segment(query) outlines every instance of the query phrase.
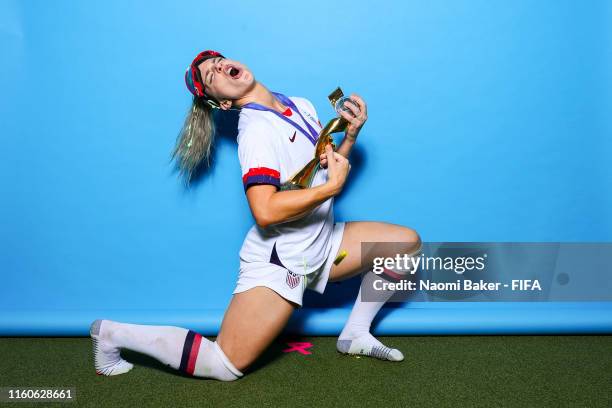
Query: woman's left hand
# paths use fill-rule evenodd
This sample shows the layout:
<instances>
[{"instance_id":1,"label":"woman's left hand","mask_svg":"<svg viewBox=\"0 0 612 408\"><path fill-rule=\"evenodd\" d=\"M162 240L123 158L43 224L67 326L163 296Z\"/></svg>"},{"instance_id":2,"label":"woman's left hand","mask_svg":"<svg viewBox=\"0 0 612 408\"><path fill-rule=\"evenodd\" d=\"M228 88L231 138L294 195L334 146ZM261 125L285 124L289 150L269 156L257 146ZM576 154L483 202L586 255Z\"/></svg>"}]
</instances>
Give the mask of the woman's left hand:
<instances>
[{"instance_id":1,"label":"woman's left hand","mask_svg":"<svg viewBox=\"0 0 612 408\"><path fill-rule=\"evenodd\" d=\"M349 124L345 132L345 137L353 141L355 141L361 129L367 120L367 106L364 100L356 94L351 94L350 99L356 103L357 107L350 103L346 103L346 105L350 110L351 112L341 111L340 115L349 122Z\"/></svg>"}]
</instances>

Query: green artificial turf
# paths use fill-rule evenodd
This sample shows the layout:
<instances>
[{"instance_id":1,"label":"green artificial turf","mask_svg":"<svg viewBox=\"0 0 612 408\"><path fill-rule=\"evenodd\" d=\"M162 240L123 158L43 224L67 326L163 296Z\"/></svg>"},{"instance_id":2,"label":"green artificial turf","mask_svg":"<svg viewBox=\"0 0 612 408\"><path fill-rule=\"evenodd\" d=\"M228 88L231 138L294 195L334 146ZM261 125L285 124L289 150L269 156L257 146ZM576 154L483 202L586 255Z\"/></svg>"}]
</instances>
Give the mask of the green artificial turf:
<instances>
[{"instance_id":1,"label":"green artificial turf","mask_svg":"<svg viewBox=\"0 0 612 408\"><path fill-rule=\"evenodd\" d=\"M183 407L231 406L242 407L275 406L292 407L332 406L337 407L375 406L388 407L612 407L612 336L480 336L440 337L382 337L382 341L403 351L407 359L399 363L345 356L335 352L335 337L285 337L278 339L242 379L231 383L185 377L147 357L131 352L123 352L124 357L137 365L130 373L114 377L96 376L93 366L90 340L86 338L0 338L0 386L53 386L76 387L78 401L69 404L51 403L16 403L11 406L44 406ZM314 344L311 355L282 352L288 341L308 341Z\"/></svg>"}]
</instances>

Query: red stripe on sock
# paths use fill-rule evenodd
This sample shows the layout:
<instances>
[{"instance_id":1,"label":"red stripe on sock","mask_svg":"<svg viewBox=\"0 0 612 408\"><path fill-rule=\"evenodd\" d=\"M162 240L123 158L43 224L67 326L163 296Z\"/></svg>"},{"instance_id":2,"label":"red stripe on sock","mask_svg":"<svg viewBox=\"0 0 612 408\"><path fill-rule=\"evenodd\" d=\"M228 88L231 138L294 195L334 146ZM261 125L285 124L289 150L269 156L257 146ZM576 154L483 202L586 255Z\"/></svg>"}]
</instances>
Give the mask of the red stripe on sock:
<instances>
[{"instance_id":1,"label":"red stripe on sock","mask_svg":"<svg viewBox=\"0 0 612 408\"><path fill-rule=\"evenodd\" d=\"M384 273L389 276L396 279L401 279L406 275L401 275L389 269L385 268L384 269Z\"/></svg>"},{"instance_id":2,"label":"red stripe on sock","mask_svg":"<svg viewBox=\"0 0 612 408\"><path fill-rule=\"evenodd\" d=\"M197 358L200 345L202 338L201 334L195 334L195 336L191 348L186 371L189 375L193 375L195 368Z\"/></svg>"}]
</instances>

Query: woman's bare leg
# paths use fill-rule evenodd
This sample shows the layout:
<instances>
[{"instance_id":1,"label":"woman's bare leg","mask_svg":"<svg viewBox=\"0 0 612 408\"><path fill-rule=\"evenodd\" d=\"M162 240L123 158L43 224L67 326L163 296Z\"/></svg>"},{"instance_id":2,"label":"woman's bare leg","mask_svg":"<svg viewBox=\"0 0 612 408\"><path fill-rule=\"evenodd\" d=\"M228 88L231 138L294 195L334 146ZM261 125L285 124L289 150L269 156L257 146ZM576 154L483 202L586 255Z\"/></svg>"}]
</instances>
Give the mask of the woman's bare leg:
<instances>
[{"instance_id":1,"label":"woman's bare leg","mask_svg":"<svg viewBox=\"0 0 612 408\"><path fill-rule=\"evenodd\" d=\"M412 255L418 252L421 247L420 237L414 230L398 225L379 222L349 222L345 227L340 249L347 251L347 256L341 263L332 267L329 280L334 281L346 279L363 272L367 272L373 258L379 256L393 256L389 251L389 246L374 246L362 261L361 242L390 242L394 243L392 250L401 253ZM383 305L394 293L389 291L380 294L380 298L375 301L363 301L361 286L358 295L350 315L339 337L337 344L338 351L349 354L360 354L376 357L384 360L397 361L403 360L403 354L398 350L387 347L370 334L370 327L374 318ZM364 275L364 279L370 279L374 276L371 273Z\"/></svg>"},{"instance_id":2,"label":"woman's bare leg","mask_svg":"<svg viewBox=\"0 0 612 408\"><path fill-rule=\"evenodd\" d=\"M293 311L297 306L284 298L270 288L259 286L234 295L226 312L216 341L229 359L239 370L243 370L253 363L280 333L287 323Z\"/></svg>"},{"instance_id":3,"label":"woman's bare leg","mask_svg":"<svg viewBox=\"0 0 612 408\"><path fill-rule=\"evenodd\" d=\"M120 357L120 349L128 349L148 355L173 368L192 376L217 379L224 381L233 381L244 375L241 371L254 361L280 332L286 324L296 305L287 301L275 292L265 287L256 287L234 296L226 312L220 333L216 341L211 341L197 333L181 327L128 324L109 320L97 320L92 324L90 332L94 345L94 355L96 372L101 375L111 376L126 373L134 366Z\"/></svg>"},{"instance_id":4,"label":"woman's bare leg","mask_svg":"<svg viewBox=\"0 0 612 408\"><path fill-rule=\"evenodd\" d=\"M234 295L226 312L217 341L230 360L239 370L243 370L255 361L284 328L296 306L282 297L274 291L266 287L256 287L244 292ZM347 257L338 265L333 265L330 274L330 281L342 280L365 271L361 266L361 242L406 242L405 250L410 251L416 249L420 246L420 239L414 230L398 225L376 222L348 222L345 228L340 248L348 252Z\"/></svg>"},{"instance_id":5,"label":"woman's bare leg","mask_svg":"<svg viewBox=\"0 0 612 408\"><path fill-rule=\"evenodd\" d=\"M411 253L419 249L421 243L419 235L413 229L399 225L381 222L377 222L358 221L356 222L347 222L345 227L340 249L347 251L347 255L345 259L337 265L333 265L330 272L329 282L344 280L368 270L367 265L361 266L361 242L384 242L405 243L403 250L407 253ZM375 254L369 254L372 256L378 256Z\"/></svg>"}]
</instances>

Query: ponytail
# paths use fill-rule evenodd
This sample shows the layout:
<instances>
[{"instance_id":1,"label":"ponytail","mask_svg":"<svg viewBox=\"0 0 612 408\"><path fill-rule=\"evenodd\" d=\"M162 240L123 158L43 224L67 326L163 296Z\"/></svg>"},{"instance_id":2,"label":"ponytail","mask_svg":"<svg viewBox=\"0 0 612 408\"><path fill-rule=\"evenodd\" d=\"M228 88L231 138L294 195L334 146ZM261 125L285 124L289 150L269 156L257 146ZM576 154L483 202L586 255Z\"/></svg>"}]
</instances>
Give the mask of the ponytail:
<instances>
[{"instance_id":1,"label":"ponytail","mask_svg":"<svg viewBox=\"0 0 612 408\"><path fill-rule=\"evenodd\" d=\"M210 168L210 161L211 151L214 139L215 128L213 117L213 109L205 98L194 96L192 106L187 114L182 128L178 136L172 155L172 160L176 160L180 171L181 176L185 179L187 185L189 185L194 172L202 162L206 162L206 166Z\"/></svg>"}]
</instances>

